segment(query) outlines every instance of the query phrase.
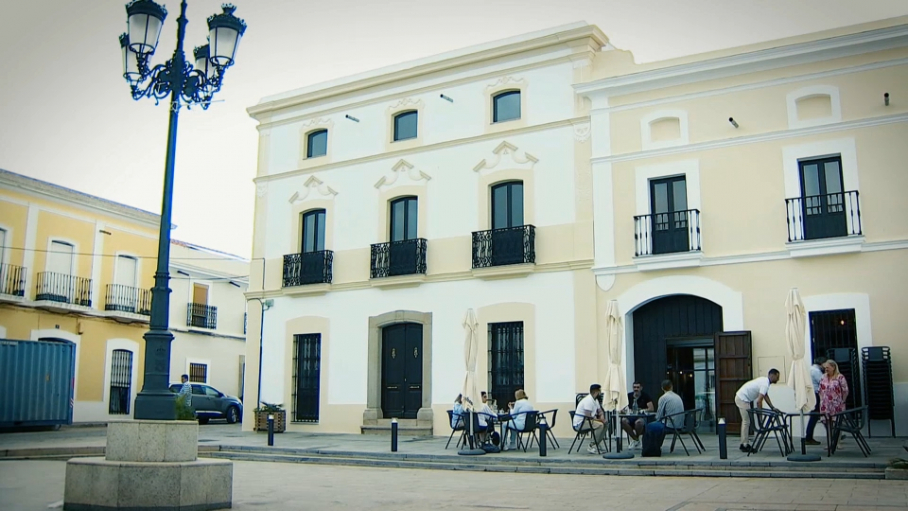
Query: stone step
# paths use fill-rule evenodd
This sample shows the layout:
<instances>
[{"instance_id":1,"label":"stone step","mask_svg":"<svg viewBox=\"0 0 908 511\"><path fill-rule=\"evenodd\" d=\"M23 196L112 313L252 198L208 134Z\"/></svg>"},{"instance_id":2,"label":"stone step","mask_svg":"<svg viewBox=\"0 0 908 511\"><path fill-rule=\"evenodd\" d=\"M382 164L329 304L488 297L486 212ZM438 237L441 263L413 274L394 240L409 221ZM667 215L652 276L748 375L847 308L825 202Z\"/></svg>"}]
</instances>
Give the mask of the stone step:
<instances>
[{"instance_id":1,"label":"stone step","mask_svg":"<svg viewBox=\"0 0 908 511\"><path fill-rule=\"evenodd\" d=\"M401 422L398 423L398 432L399 436L433 436L433 428L430 426L425 426L417 425L415 419L412 424L405 424ZM367 435L374 435L391 436L391 428L390 421L386 424L382 424L380 420L378 425L365 425L361 426L361 433Z\"/></svg>"},{"instance_id":2,"label":"stone step","mask_svg":"<svg viewBox=\"0 0 908 511\"><path fill-rule=\"evenodd\" d=\"M810 471L800 470L797 466L765 467L693 465L675 466L649 466L624 462L596 461L592 459L577 463L518 462L500 458L495 462L484 456L448 456L431 459L422 459L409 456L388 457L311 454L293 454L274 452L258 452L254 450L220 450L206 453L202 456L237 460L300 463L416 469L455 470L555 474L643 476L746 477L750 478L763 477L846 479L885 479L884 468L865 468L861 469L837 466L814 467Z\"/></svg>"}]
</instances>

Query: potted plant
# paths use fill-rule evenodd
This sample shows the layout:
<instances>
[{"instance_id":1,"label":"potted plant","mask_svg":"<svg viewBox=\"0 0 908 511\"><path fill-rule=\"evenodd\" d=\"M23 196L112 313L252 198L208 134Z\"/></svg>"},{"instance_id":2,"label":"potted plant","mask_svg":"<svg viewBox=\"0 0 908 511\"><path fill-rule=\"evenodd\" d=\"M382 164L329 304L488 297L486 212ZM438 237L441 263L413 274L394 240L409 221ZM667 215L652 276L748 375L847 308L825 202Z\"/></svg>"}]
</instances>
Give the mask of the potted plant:
<instances>
[{"instance_id":1,"label":"potted plant","mask_svg":"<svg viewBox=\"0 0 908 511\"><path fill-rule=\"evenodd\" d=\"M268 415L273 416L275 433L281 433L285 431L286 427L286 411L282 408L282 404L275 404L262 402L261 406L257 407L254 411L255 415L255 430L268 432Z\"/></svg>"}]
</instances>

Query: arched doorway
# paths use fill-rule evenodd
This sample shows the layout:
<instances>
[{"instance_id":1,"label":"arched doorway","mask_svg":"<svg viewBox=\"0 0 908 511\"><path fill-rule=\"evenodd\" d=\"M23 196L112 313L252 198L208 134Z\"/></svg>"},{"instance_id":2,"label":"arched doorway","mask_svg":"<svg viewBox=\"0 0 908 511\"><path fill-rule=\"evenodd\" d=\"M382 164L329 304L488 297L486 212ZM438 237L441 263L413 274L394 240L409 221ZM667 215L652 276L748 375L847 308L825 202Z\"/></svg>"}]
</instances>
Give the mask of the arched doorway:
<instances>
[{"instance_id":1,"label":"arched doorway","mask_svg":"<svg viewBox=\"0 0 908 511\"><path fill-rule=\"evenodd\" d=\"M663 380L668 379L673 382L674 390L682 397L686 409L703 408L702 418L708 427L713 425L716 415L716 388L715 335L723 330L723 308L712 301L693 295L671 295L648 302L633 312L634 364L636 378L654 399L661 393L660 387Z\"/></svg>"}]
</instances>

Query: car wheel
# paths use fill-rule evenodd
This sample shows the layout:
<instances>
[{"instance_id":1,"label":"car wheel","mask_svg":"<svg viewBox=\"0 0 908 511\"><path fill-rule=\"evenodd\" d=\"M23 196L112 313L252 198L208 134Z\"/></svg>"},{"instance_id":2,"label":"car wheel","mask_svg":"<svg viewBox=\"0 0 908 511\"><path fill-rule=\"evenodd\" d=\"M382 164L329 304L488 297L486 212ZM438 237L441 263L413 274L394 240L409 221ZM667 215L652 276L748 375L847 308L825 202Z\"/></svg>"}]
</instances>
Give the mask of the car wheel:
<instances>
[{"instance_id":1,"label":"car wheel","mask_svg":"<svg viewBox=\"0 0 908 511\"><path fill-rule=\"evenodd\" d=\"M203 425L208 424L209 420L209 418L207 417L199 417L198 422Z\"/></svg>"},{"instance_id":2,"label":"car wheel","mask_svg":"<svg viewBox=\"0 0 908 511\"><path fill-rule=\"evenodd\" d=\"M226 419L229 424L233 424L239 421L239 409L235 406L230 406L226 413Z\"/></svg>"}]
</instances>

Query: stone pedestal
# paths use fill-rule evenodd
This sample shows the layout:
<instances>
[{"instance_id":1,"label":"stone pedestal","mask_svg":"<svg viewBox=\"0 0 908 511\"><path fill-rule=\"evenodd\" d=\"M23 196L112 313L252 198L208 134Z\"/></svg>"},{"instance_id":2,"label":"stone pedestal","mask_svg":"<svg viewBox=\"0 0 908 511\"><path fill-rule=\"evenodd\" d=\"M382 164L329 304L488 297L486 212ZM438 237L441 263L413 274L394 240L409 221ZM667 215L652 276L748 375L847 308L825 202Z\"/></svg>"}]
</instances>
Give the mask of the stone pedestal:
<instances>
[{"instance_id":1,"label":"stone pedestal","mask_svg":"<svg viewBox=\"0 0 908 511\"><path fill-rule=\"evenodd\" d=\"M102 458L74 458L67 462L64 499L64 511L127 509L146 510L212 510L232 507L232 487L233 463L228 460L197 459L198 443L198 424L194 421L125 421L108 423L106 456Z\"/></svg>"}]
</instances>

